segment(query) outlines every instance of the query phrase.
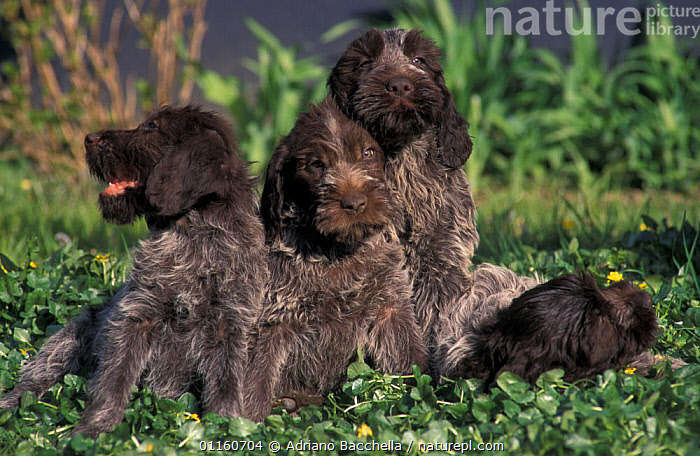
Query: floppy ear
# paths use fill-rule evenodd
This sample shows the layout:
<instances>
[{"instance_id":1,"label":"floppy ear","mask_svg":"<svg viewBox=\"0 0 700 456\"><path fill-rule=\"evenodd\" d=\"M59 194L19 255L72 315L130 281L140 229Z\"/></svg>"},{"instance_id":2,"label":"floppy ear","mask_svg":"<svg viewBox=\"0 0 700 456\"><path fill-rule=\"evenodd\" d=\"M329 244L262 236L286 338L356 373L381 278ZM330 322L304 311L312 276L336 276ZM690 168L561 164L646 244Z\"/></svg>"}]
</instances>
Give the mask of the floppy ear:
<instances>
[{"instance_id":1,"label":"floppy ear","mask_svg":"<svg viewBox=\"0 0 700 456\"><path fill-rule=\"evenodd\" d=\"M348 81L347 76L343 74L343 67L348 66L343 57L337 63L330 71L327 81L327 86L329 89L331 96L338 106L342 107L346 107L349 93L352 89L352 83Z\"/></svg>"},{"instance_id":2,"label":"floppy ear","mask_svg":"<svg viewBox=\"0 0 700 456\"><path fill-rule=\"evenodd\" d=\"M437 159L440 163L450 168L458 169L464 165L471 154L473 145L467 129L469 125L457 110L451 94L447 88L441 74L438 80L438 84L443 93L446 101L441 111L441 115L437 120L437 131L439 150Z\"/></svg>"},{"instance_id":3,"label":"floppy ear","mask_svg":"<svg viewBox=\"0 0 700 456\"><path fill-rule=\"evenodd\" d=\"M365 33L351 43L331 70L327 81L327 85L331 95L338 105L346 114L352 107L348 105L349 97L357 88L357 79L358 65L361 61L369 59L370 57L379 55L384 47L384 40L382 32L377 29L371 29Z\"/></svg>"},{"instance_id":4,"label":"floppy ear","mask_svg":"<svg viewBox=\"0 0 700 456\"><path fill-rule=\"evenodd\" d=\"M288 148L283 138L269 162L266 171L266 176L261 198L260 209L266 232L268 238L272 238L281 232L281 227L282 211L284 202L282 169L285 160L289 152Z\"/></svg>"},{"instance_id":5,"label":"floppy ear","mask_svg":"<svg viewBox=\"0 0 700 456\"><path fill-rule=\"evenodd\" d=\"M202 111L198 117L198 120L202 128L215 132L223 142L225 149L238 153L238 147L234 137L232 127L223 119L218 115L212 112Z\"/></svg>"},{"instance_id":6,"label":"floppy ear","mask_svg":"<svg viewBox=\"0 0 700 456\"><path fill-rule=\"evenodd\" d=\"M178 215L187 212L202 198L209 195L226 196L230 183L226 172L229 153L222 145L217 132L208 129L204 134L179 144L167 151L148 177L145 194L149 203L156 208L158 215L169 217Z\"/></svg>"}]
</instances>

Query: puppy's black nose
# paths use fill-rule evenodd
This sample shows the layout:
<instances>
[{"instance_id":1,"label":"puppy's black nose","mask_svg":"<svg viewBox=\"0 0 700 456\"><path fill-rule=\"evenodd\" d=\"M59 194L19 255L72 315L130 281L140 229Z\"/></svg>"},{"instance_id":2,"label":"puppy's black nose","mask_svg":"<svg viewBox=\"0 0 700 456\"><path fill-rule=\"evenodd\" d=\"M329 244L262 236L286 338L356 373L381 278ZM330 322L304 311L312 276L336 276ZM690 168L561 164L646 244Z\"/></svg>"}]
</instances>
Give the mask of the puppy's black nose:
<instances>
[{"instance_id":1,"label":"puppy's black nose","mask_svg":"<svg viewBox=\"0 0 700 456\"><path fill-rule=\"evenodd\" d=\"M86 134L85 141L85 146L88 147L95 145L99 140L100 139L100 135L98 132L94 132L87 135Z\"/></svg>"},{"instance_id":2,"label":"puppy's black nose","mask_svg":"<svg viewBox=\"0 0 700 456\"><path fill-rule=\"evenodd\" d=\"M405 95L413 91L413 86L411 82L406 78L393 78L387 82L386 87L387 91L388 91L394 95L400 97Z\"/></svg>"},{"instance_id":3,"label":"puppy's black nose","mask_svg":"<svg viewBox=\"0 0 700 456\"><path fill-rule=\"evenodd\" d=\"M348 213L352 215L358 214L364 211L366 206L367 200L366 196L362 194L351 194L343 197L340 202L342 208Z\"/></svg>"}]
</instances>

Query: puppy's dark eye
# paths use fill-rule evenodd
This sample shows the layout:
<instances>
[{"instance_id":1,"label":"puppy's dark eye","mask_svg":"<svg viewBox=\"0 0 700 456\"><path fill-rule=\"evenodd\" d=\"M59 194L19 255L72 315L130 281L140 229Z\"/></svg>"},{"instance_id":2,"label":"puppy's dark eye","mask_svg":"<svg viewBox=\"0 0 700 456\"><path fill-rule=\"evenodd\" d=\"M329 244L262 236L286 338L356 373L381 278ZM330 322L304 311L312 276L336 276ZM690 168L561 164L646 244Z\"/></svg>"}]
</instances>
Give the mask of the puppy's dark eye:
<instances>
[{"instance_id":1,"label":"puppy's dark eye","mask_svg":"<svg viewBox=\"0 0 700 456\"><path fill-rule=\"evenodd\" d=\"M363 159L365 160L369 160L373 159L376 155L376 153L375 149L370 147L370 148L365 149L363 152Z\"/></svg>"},{"instance_id":2,"label":"puppy's dark eye","mask_svg":"<svg viewBox=\"0 0 700 456\"><path fill-rule=\"evenodd\" d=\"M149 122L142 124L140 127L141 130L151 131L153 130L157 130L158 128L157 124L153 121L149 121Z\"/></svg>"},{"instance_id":3,"label":"puppy's dark eye","mask_svg":"<svg viewBox=\"0 0 700 456\"><path fill-rule=\"evenodd\" d=\"M320 160L317 159L312 161L309 164L309 166L314 167L312 168L322 169L325 167L324 163Z\"/></svg>"},{"instance_id":4,"label":"puppy's dark eye","mask_svg":"<svg viewBox=\"0 0 700 456\"><path fill-rule=\"evenodd\" d=\"M426 63L424 59L420 57L415 57L412 61L413 64L418 65L425 65L425 63Z\"/></svg>"}]
</instances>

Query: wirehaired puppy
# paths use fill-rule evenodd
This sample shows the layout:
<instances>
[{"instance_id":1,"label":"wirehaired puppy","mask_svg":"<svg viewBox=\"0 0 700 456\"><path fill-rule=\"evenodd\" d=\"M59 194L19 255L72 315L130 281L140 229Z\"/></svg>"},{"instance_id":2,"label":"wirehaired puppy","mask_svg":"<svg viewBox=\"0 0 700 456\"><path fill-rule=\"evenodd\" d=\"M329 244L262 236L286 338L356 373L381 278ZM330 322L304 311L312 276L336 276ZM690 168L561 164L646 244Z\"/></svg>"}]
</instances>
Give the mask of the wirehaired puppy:
<instances>
[{"instance_id":1,"label":"wirehaired puppy","mask_svg":"<svg viewBox=\"0 0 700 456\"><path fill-rule=\"evenodd\" d=\"M326 101L300 116L290 134L282 139L267 168L261 206L269 248L270 283L263 301L263 309L252 340L249 370L246 378L245 415L258 422L268 415L274 397L318 396L329 392L342 381L347 367L360 347L377 368L385 372L407 373L414 363L425 369L428 356L415 318L408 275L403 268L404 257L400 244L389 237L384 229L398 212L384 183L382 150L366 131L343 115L331 100Z\"/></svg>"},{"instance_id":2,"label":"wirehaired puppy","mask_svg":"<svg viewBox=\"0 0 700 456\"><path fill-rule=\"evenodd\" d=\"M605 289L599 289L591 274L580 276L566 274L531 289L514 299L512 304L495 311L457 341L443 359L442 374L451 377L480 378L489 386L502 372L509 371L534 384L540 374L559 367L565 371L564 379L569 382L599 374L608 369L621 369L652 346L656 340L657 324L649 294L640 290L627 281L618 282Z\"/></svg>"},{"instance_id":3,"label":"wirehaired puppy","mask_svg":"<svg viewBox=\"0 0 700 456\"><path fill-rule=\"evenodd\" d=\"M255 192L245 163L237 155L238 150L228 125L217 116L193 106L161 108L150 115L134 130L105 130L85 136L86 158L91 173L109 185L98 197L103 218L116 223L128 223L144 215L152 232L133 253L133 269L126 283L103 309L87 308L82 317L49 339L21 374L20 382L1 402L2 407L14 407L25 390L41 395L66 373L75 373L83 364L97 364L85 412L75 431L95 436L120 422L132 388L143 375L145 382L157 395L174 399L191 388L194 382L201 383L205 411L231 416L241 414L241 389L247 354L247 337L260 307L261 285L267 278L264 230L257 214Z\"/></svg>"},{"instance_id":4,"label":"wirehaired puppy","mask_svg":"<svg viewBox=\"0 0 700 456\"><path fill-rule=\"evenodd\" d=\"M439 315L445 308L450 306L471 286L470 273L471 259L478 243L474 204L468 182L461 168L471 153L472 143L467 131L467 124L456 109L451 95L445 84L439 60L442 53L431 41L415 30L373 30L367 32L351 43L330 73L328 84L332 96L344 113L367 129L386 154L385 168L386 183L398 210L404 216L391 224L403 245L411 278L418 321L431 353L435 346Z\"/></svg>"}]
</instances>

